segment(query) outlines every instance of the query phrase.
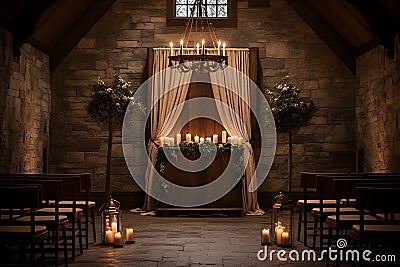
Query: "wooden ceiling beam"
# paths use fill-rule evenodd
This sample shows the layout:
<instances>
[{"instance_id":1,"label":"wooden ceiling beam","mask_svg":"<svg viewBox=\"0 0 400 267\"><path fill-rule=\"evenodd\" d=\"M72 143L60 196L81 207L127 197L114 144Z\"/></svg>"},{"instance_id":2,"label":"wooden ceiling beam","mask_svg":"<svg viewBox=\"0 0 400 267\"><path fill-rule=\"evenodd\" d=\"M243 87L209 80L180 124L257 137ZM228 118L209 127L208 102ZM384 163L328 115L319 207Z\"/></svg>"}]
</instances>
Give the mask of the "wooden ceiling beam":
<instances>
[{"instance_id":1,"label":"wooden ceiling beam","mask_svg":"<svg viewBox=\"0 0 400 267\"><path fill-rule=\"evenodd\" d=\"M354 74L356 70L356 52L354 48L328 23L324 19L313 6L308 0L286 0L287 2L304 20L336 54Z\"/></svg>"},{"instance_id":2,"label":"wooden ceiling beam","mask_svg":"<svg viewBox=\"0 0 400 267\"><path fill-rule=\"evenodd\" d=\"M56 45L51 49L49 54L51 61L51 72L55 69L67 55L78 43L85 35L96 23L105 13L113 4L117 0L103 0L101 1L93 1L93 3L70 27L65 33L58 41Z\"/></svg>"}]
</instances>

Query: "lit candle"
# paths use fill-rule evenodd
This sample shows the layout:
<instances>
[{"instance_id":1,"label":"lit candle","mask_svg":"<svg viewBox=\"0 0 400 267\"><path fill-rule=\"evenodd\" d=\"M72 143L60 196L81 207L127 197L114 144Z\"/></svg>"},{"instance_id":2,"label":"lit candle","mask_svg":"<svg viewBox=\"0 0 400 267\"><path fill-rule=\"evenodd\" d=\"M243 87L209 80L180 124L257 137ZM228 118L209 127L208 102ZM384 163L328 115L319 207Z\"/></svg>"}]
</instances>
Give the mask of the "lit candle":
<instances>
[{"instance_id":1,"label":"lit candle","mask_svg":"<svg viewBox=\"0 0 400 267\"><path fill-rule=\"evenodd\" d=\"M110 243L109 244L113 243L114 239L113 241L113 232L111 230L107 230L106 233L106 243Z\"/></svg>"},{"instance_id":2,"label":"lit candle","mask_svg":"<svg viewBox=\"0 0 400 267\"><path fill-rule=\"evenodd\" d=\"M163 146L165 142L165 137L161 136L160 139L160 145Z\"/></svg>"},{"instance_id":3,"label":"lit candle","mask_svg":"<svg viewBox=\"0 0 400 267\"><path fill-rule=\"evenodd\" d=\"M220 55L220 50L221 42L219 39L218 44L218 55Z\"/></svg>"},{"instance_id":4,"label":"lit candle","mask_svg":"<svg viewBox=\"0 0 400 267\"><path fill-rule=\"evenodd\" d=\"M174 138L172 137L167 139L169 140L169 146L173 146L174 144Z\"/></svg>"},{"instance_id":5,"label":"lit candle","mask_svg":"<svg viewBox=\"0 0 400 267\"><path fill-rule=\"evenodd\" d=\"M262 232L261 241L261 245L266 245L270 243L270 236L269 229L263 229Z\"/></svg>"},{"instance_id":6,"label":"lit candle","mask_svg":"<svg viewBox=\"0 0 400 267\"><path fill-rule=\"evenodd\" d=\"M121 246L122 244L122 237L120 232L116 232L118 233L115 233L114 238L114 245L117 246Z\"/></svg>"},{"instance_id":7,"label":"lit candle","mask_svg":"<svg viewBox=\"0 0 400 267\"><path fill-rule=\"evenodd\" d=\"M199 136L196 135L194 138L194 142L197 143L199 143Z\"/></svg>"},{"instance_id":8,"label":"lit candle","mask_svg":"<svg viewBox=\"0 0 400 267\"><path fill-rule=\"evenodd\" d=\"M282 234L284 230L283 228L277 228L276 231L276 241L278 245L281 245L282 243Z\"/></svg>"},{"instance_id":9,"label":"lit candle","mask_svg":"<svg viewBox=\"0 0 400 267\"><path fill-rule=\"evenodd\" d=\"M181 55L183 55L183 46L184 42L182 38L180 41L181 51Z\"/></svg>"},{"instance_id":10,"label":"lit candle","mask_svg":"<svg viewBox=\"0 0 400 267\"><path fill-rule=\"evenodd\" d=\"M213 143L218 143L218 136L219 135L215 134L213 136Z\"/></svg>"},{"instance_id":11,"label":"lit candle","mask_svg":"<svg viewBox=\"0 0 400 267\"><path fill-rule=\"evenodd\" d=\"M131 228L126 228L126 241L131 242L133 241L134 233L133 229Z\"/></svg>"},{"instance_id":12,"label":"lit candle","mask_svg":"<svg viewBox=\"0 0 400 267\"><path fill-rule=\"evenodd\" d=\"M228 143L232 144L230 143L232 143L232 139L231 141L232 137L228 137L228 141L227 139Z\"/></svg>"},{"instance_id":13,"label":"lit candle","mask_svg":"<svg viewBox=\"0 0 400 267\"><path fill-rule=\"evenodd\" d=\"M282 232L281 237L281 244L284 245L289 245L289 232L285 231L286 232Z\"/></svg>"},{"instance_id":14,"label":"lit candle","mask_svg":"<svg viewBox=\"0 0 400 267\"><path fill-rule=\"evenodd\" d=\"M181 141L181 134L177 134L176 137L177 143L178 145Z\"/></svg>"},{"instance_id":15,"label":"lit candle","mask_svg":"<svg viewBox=\"0 0 400 267\"><path fill-rule=\"evenodd\" d=\"M196 45L197 53L198 56L200 53L200 46L198 42Z\"/></svg>"},{"instance_id":16,"label":"lit candle","mask_svg":"<svg viewBox=\"0 0 400 267\"><path fill-rule=\"evenodd\" d=\"M231 138L232 142L232 144L235 145L239 144L238 143L238 136L232 136L232 140Z\"/></svg>"},{"instance_id":17,"label":"lit candle","mask_svg":"<svg viewBox=\"0 0 400 267\"><path fill-rule=\"evenodd\" d=\"M186 142L191 142L191 134L186 134Z\"/></svg>"},{"instance_id":18,"label":"lit candle","mask_svg":"<svg viewBox=\"0 0 400 267\"><path fill-rule=\"evenodd\" d=\"M222 131L222 143L226 143L227 141L227 132L226 131Z\"/></svg>"},{"instance_id":19,"label":"lit candle","mask_svg":"<svg viewBox=\"0 0 400 267\"><path fill-rule=\"evenodd\" d=\"M205 41L206 40L202 39L202 54L204 54L205 48Z\"/></svg>"},{"instance_id":20,"label":"lit candle","mask_svg":"<svg viewBox=\"0 0 400 267\"><path fill-rule=\"evenodd\" d=\"M238 139L238 145L242 145L243 143L243 139L244 138L240 137Z\"/></svg>"},{"instance_id":21,"label":"lit candle","mask_svg":"<svg viewBox=\"0 0 400 267\"><path fill-rule=\"evenodd\" d=\"M206 140L206 142L211 142L211 137L207 137Z\"/></svg>"},{"instance_id":22,"label":"lit candle","mask_svg":"<svg viewBox=\"0 0 400 267\"><path fill-rule=\"evenodd\" d=\"M225 52L226 47L226 43L224 41L223 46L223 56L227 55L226 54L226 50Z\"/></svg>"},{"instance_id":23,"label":"lit candle","mask_svg":"<svg viewBox=\"0 0 400 267\"><path fill-rule=\"evenodd\" d=\"M174 43L170 42L170 54L173 55L173 44Z\"/></svg>"},{"instance_id":24,"label":"lit candle","mask_svg":"<svg viewBox=\"0 0 400 267\"><path fill-rule=\"evenodd\" d=\"M117 222L112 222L111 227L112 232L115 233L117 232Z\"/></svg>"},{"instance_id":25,"label":"lit candle","mask_svg":"<svg viewBox=\"0 0 400 267\"><path fill-rule=\"evenodd\" d=\"M200 139L200 144L203 144L205 140L202 136Z\"/></svg>"}]
</instances>

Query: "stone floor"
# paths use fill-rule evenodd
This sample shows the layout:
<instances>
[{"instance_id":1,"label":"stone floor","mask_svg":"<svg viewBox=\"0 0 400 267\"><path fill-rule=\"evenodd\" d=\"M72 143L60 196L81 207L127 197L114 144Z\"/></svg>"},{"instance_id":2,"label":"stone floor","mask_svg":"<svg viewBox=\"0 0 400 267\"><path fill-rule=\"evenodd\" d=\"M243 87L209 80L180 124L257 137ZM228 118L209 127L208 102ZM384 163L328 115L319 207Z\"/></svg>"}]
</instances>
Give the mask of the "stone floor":
<instances>
[{"instance_id":1,"label":"stone floor","mask_svg":"<svg viewBox=\"0 0 400 267\"><path fill-rule=\"evenodd\" d=\"M283 262L278 260L276 253L273 260L260 261L257 256L257 252L263 248L260 244L260 233L262 228L270 228L270 212L262 216L227 217L223 216L188 216L166 217L143 216L123 210L123 228L130 226L135 229L135 244L125 245L121 248L114 248L92 243L82 256L79 256L71 266L279 266L283 265L300 266L325 266L325 263L317 262L295 262L291 261ZM300 251L304 248L301 243L295 242L293 248ZM267 250L278 249L273 244ZM100 226L100 217L97 217L97 225Z\"/></svg>"}]
</instances>

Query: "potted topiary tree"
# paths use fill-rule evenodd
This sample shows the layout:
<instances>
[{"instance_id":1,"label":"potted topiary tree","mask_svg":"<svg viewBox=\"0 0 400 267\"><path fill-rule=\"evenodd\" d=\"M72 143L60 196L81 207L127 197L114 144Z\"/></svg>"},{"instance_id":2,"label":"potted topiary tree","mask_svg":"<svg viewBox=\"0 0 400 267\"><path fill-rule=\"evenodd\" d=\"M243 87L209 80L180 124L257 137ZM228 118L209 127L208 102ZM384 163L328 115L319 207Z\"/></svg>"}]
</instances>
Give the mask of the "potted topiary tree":
<instances>
[{"instance_id":1,"label":"potted topiary tree","mask_svg":"<svg viewBox=\"0 0 400 267\"><path fill-rule=\"evenodd\" d=\"M89 115L103 126L108 129L108 136L107 159L106 173L105 192L107 198L109 196L111 172L111 156L113 140L113 134L115 129L121 126L125 113L130 101L133 100L133 96L134 92L131 88L131 83L126 81L119 75L115 75L114 79L110 85L108 85L98 76L97 81L92 87L92 92L91 99L87 107L87 111Z\"/></svg>"},{"instance_id":2,"label":"potted topiary tree","mask_svg":"<svg viewBox=\"0 0 400 267\"><path fill-rule=\"evenodd\" d=\"M266 90L265 95L268 101L275 120L276 127L278 132L288 134L288 144L289 148L288 153L288 176L289 192L292 193L292 154L293 134L297 132L300 128L309 124L310 120L317 109L312 100L299 96L300 91L297 87L297 85L289 81L289 76L286 77L274 85L272 90Z\"/></svg>"}]
</instances>

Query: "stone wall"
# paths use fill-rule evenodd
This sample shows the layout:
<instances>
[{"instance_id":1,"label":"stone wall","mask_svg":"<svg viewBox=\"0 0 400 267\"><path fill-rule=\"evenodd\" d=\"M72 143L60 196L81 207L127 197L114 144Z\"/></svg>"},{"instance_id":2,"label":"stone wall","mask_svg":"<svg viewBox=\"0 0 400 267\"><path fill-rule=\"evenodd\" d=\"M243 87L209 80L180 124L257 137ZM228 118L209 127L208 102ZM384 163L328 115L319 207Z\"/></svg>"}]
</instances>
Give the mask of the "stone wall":
<instances>
[{"instance_id":1,"label":"stone wall","mask_svg":"<svg viewBox=\"0 0 400 267\"><path fill-rule=\"evenodd\" d=\"M357 58L357 80L359 84L356 91L357 146L363 156L364 160L363 164L364 170L369 172L378 171L400 172L400 129L399 125L400 109L400 37L398 34L395 40L395 50L394 57L390 58L383 46L379 46Z\"/></svg>"},{"instance_id":2,"label":"stone wall","mask_svg":"<svg viewBox=\"0 0 400 267\"><path fill-rule=\"evenodd\" d=\"M50 68L49 57L27 43L21 49L21 55L18 62L14 59L12 49L12 37L10 33L0 29L0 124L0 172L5 173L29 172L36 173L43 172L43 150L48 148L49 142L50 98L51 89Z\"/></svg>"},{"instance_id":3,"label":"stone wall","mask_svg":"<svg viewBox=\"0 0 400 267\"><path fill-rule=\"evenodd\" d=\"M303 96L312 97L319 109L310 126L303 128L294 138L294 186L299 186L299 171L350 171L354 169L355 150L354 97L355 77L318 36L290 7L284 0L271 0L271 7L259 8L250 8L247 1L238 1L238 21L237 28L217 28L216 33L220 39L228 40L228 47L258 47L262 90L269 87L288 74L299 84ZM115 73L120 73L137 87L145 80L147 52L148 47L168 47L170 40L178 43L185 26L166 26L166 0L118 0L87 34L56 69L53 76L51 136L51 166L53 171L64 172L92 172L94 191L104 191L107 138L107 133L89 118L85 110L91 93L90 88L97 76L110 80ZM286 182L287 172L287 137L280 134L275 161L269 176L260 190L273 192L287 188ZM128 174L122 154L120 132L116 131L115 146L113 152L113 176L111 182L111 191L136 191L138 188Z\"/></svg>"}]
</instances>

